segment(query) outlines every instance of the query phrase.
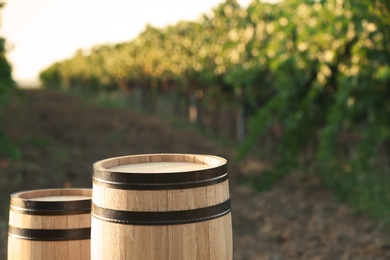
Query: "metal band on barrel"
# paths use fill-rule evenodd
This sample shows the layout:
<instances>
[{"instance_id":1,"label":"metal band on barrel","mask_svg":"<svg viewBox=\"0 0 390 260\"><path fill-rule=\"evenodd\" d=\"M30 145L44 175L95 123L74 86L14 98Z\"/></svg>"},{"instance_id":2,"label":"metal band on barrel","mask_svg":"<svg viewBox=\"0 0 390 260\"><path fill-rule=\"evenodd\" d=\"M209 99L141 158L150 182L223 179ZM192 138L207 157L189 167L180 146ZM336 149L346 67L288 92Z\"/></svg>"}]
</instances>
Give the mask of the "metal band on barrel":
<instances>
[{"instance_id":1,"label":"metal band on barrel","mask_svg":"<svg viewBox=\"0 0 390 260\"><path fill-rule=\"evenodd\" d=\"M10 207L12 211L30 215L64 215L81 214L85 214L90 213L91 207L91 199L82 200L74 201L35 201L27 200L19 198L11 198Z\"/></svg>"},{"instance_id":2,"label":"metal band on barrel","mask_svg":"<svg viewBox=\"0 0 390 260\"><path fill-rule=\"evenodd\" d=\"M225 164L214 168L194 171L169 173L160 173L156 174L150 173L146 174L142 173L113 172L108 170L94 169L93 179L93 183L106 187L117 189L151 190L185 189L190 188L201 187L216 184L224 181L228 179L227 169L227 165Z\"/></svg>"},{"instance_id":3,"label":"metal band on barrel","mask_svg":"<svg viewBox=\"0 0 390 260\"><path fill-rule=\"evenodd\" d=\"M13 226L9 226L8 232L9 236L17 238L26 240L45 241L58 241L77 240L90 239L91 228L67 229L34 229L18 228Z\"/></svg>"},{"instance_id":4,"label":"metal band on barrel","mask_svg":"<svg viewBox=\"0 0 390 260\"><path fill-rule=\"evenodd\" d=\"M228 214L231 210L230 199L222 203L208 207L188 210L176 211L153 212L129 211L115 210L99 207L92 203L92 215L94 218L109 222L131 225L168 225L183 224L194 223L214 219Z\"/></svg>"}]
</instances>

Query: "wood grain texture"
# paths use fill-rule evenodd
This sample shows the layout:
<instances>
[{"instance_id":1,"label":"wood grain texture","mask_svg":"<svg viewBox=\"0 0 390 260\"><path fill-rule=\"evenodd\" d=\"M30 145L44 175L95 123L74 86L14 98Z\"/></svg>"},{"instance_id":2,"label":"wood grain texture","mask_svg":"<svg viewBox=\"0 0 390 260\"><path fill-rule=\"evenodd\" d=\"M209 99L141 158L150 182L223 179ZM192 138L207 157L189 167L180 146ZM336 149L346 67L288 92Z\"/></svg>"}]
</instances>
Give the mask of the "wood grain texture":
<instances>
[{"instance_id":1,"label":"wood grain texture","mask_svg":"<svg viewBox=\"0 0 390 260\"><path fill-rule=\"evenodd\" d=\"M231 213L209 220L192 223L172 225L135 225L115 223L92 217L91 240L91 259L97 260L106 259L118 259L163 260L167 259L174 260L178 259L201 260L231 260L233 255L232 242L232 232ZM216 205L229 200L229 185L227 180L216 184L200 187L184 189L158 190L133 190L119 189L101 186L97 183L93 183L93 203L102 208L126 211L161 212L188 210L203 208ZM99 170L109 170L113 167L131 164L162 162L188 162L208 165L204 168L212 168L223 164L227 161L216 156L181 154L148 154L150 155L131 156L108 159L98 162ZM144 174L148 174L147 170L143 170Z\"/></svg>"},{"instance_id":2,"label":"wood grain texture","mask_svg":"<svg viewBox=\"0 0 390 260\"><path fill-rule=\"evenodd\" d=\"M61 203L65 204L79 199L84 200L91 200L92 194L92 189L48 189L46 190L39 190L16 193L11 195L11 199L9 225L23 231L35 230L40 231L51 230L55 231L62 230L86 229L91 228L91 217L90 212L86 213L63 215L51 215L47 212L42 213L38 210L34 211L33 208L24 209L13 205L13 201L16 204L22 200L27 206L29 201L36 201L35 198L44 197L57 197L54 199L47 199L52 203ZM44 239L28 237L20 237L11 232L11 227L8 238L8 260L41 260L45 259L62 260L79 260L90 259L90 239L83 238L81 239L74 238L71 240L47 241ZM73 198L69 201L69 196L77 196L77 199Z\"/></svg>"}]
</instances>

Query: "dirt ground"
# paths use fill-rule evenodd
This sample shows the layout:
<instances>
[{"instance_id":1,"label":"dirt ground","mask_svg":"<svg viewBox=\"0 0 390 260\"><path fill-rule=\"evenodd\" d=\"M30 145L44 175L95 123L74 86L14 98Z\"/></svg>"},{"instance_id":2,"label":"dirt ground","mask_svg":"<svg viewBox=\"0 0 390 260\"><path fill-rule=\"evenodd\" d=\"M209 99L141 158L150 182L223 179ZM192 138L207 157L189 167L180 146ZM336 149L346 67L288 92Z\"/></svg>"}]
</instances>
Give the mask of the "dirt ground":
<instances>
[{"instance_id":1,"label":"dirt ground","mask_svg":"<svg viewBox=\"0 0 390 260\"><path fill-rule=\"evenodd\" d=\"M228 164L232 204L234 243L234 259L262 259L273 260L296 259L350 259L355 260L390 259L390 235L383 230L380 225L363 216L356 216L349 207L336 203L331 192L323 187L315 176L302 173L292 173L270 191L259 193L237 183L238 176L245 174L258 174L264 166L264 162L247 159L239 163L234 162L234 151L206 137L190 128L174 126L154 117L146 116L122 109L105 108L89 104L79 98L56 92L25 90L25 97L13 100L5 119L6 131L13 141L19 145L21 155L19 160L11 161L0 158L0 204L0 259L5 259L6 251L8 213L10 193L23 190L62 187L91 187L92 165L95 161L121 155L164 152L212 154L228 158Z\"/></svg>"}]
</instances>

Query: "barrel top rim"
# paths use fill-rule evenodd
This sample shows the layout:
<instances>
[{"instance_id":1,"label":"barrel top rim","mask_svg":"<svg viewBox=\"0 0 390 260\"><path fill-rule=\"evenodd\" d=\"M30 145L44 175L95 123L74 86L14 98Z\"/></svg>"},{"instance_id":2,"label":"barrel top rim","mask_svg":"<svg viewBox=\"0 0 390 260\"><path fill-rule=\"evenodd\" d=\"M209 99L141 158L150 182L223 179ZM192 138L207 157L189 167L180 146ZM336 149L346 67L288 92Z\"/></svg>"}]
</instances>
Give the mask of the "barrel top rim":
<instances>
[{"instance_id":1,"label":"barrel top rim","mask_svg":"<svg viewBox=\"0 0 390 260\"><path fill-rule=\"evenodd\" d=\"M167 175L171 174L184 173L197 172L208 171L219 167L226 166L227 162L225 158L219 156L206 154L196 154L174 153L156 153L154 154L146 154L128 155L116 157L107 158L96 162L92 165L95 171L100 171L109 173L126 174L167 174ZM193 163L198 164L202 164L210 166L204 169L197 169L195 170L191 169L179 171L163 172L158 173L152 172L149 173L145 171L140 172L135 170L121 171L109 170L113 167L126 165L133 164L156 163L165 163L163 162ZM199 159L203 159L202 163L180 160L176 159L182 156L187 158L192 157ZM105 167L104 164L111 162L117 162L117 165L109 167ZM125 160L135 160L141 158L145 159L145 160L129 162ZM152 157L160 157L161 160L153 161ZM175 160L169 160L169 158L174 156ZM207 162L207 160L212 160L214 163ZM206 158L206 162L204 161Z\"/></svg>"},{"instance_id":2,"label":"barrel top rim","mask_svg":"<svg viewBox=\"0 0 390 260\"><path fill-rule=\"evenodd\" d=\"M27 190L15 192L11 193L10 196L12 200L16 200L29 201L32 199L41 197L46 196L44 197L57 196L85 196L85 199L80 198L80 199L75 200L72 202L81 201L91 201L92 197L92 189L90 188L52 188L50 189L45 189ZM50 203L61 202L65 202L67 201L55 200L53 201L39 201L39 203ZM49 193L47 194L41 195L43 194L41 193ZM78 192L81 194L76 194Z\"/></svg>"}]
</instances>

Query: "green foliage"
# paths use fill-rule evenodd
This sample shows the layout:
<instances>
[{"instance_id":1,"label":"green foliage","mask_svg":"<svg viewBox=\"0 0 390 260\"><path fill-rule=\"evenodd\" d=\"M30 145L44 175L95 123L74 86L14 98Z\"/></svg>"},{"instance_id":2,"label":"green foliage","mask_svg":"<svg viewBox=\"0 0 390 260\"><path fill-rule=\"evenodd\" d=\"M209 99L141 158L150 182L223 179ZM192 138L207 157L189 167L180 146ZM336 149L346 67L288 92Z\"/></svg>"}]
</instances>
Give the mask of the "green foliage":
<instances>
[{"instance_id":1,"label":"green foliage","mask_svg":"<svg viewBox=\"0 0 390 260\"><path fill-rule=\"evenodd\" d=\"M357 208L379 213L373 215L390 215L390 210L384 211L381 205L390 203L389 184L390 122L390 29L390 2L386 0L332 0L316 1L286 0L274 5L254 0L247 8L242 8L235 0L229 0L214 8L210 15L205 15L197 22L181 22L165 28L155 28L149 25L134 41L110 46L97 46L88 53L77 52L73 58L53 65L41 73L41 79L45 86L61 86L71 89L88 89L94 91L107 91L118 88L129 94L138 86L155 95L173 92L177 94L202 93L203 99L220 100L236 104L244 109L248 123L248 135L239 153L241 157L257 144L257 140L276 126L280 129L281 134L277 144L278 152L275 158L275 173L265 175L259 182L266 188L275 183L294 167L316 167L328 184L337 188L342 199L353 201Z\"/></svg>"},{"instance_id":2,"label":"green foliage","mask_svg":"<svg viewBox=\"0 0 390 260\"><path fill-rule=\"evenodd\" d=\"M43 82L44 83L44 87L48 89L56 89L60 88L61 85L60 84L61 78L59 73L60 67L61 66L60 63L56 63L52 65L44 71L40 73L39 77L42 83Z\"/></svg>"},{"instance_id":3,"label":"green foliage","mask_svg":"<svg viewBox=\"0 0 390 260\"><path fill-rule=\"evenodd\" d=\"M0 37L0 155L4 155L8 157L17 157L18 153L17 149L13 146L7 138L4 132L3 120L4 114L5 109L8 104L10 97L12 93L15 89L15 83L12 78L11 73L11 67L7 60L5 56L5 39Z\"/></svg>"}]
</instances>

